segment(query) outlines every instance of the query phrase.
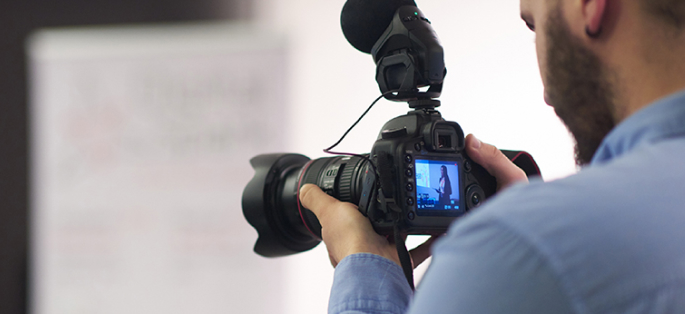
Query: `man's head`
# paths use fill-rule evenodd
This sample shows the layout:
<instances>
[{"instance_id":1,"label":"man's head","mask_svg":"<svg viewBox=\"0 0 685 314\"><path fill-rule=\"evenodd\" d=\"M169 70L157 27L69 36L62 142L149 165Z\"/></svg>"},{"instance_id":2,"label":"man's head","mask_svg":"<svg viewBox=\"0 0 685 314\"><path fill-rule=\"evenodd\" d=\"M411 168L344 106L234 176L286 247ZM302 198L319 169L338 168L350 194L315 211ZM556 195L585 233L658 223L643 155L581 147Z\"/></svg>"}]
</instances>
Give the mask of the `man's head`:
<instances>
[{"instance_id":1,"label":"man's head","mask_svg":"<svg viewBox=\"0 0 685 314\"><path fill-rule=\"evenodd\" d=\"M682 42L682 29L685 23L685 0L521 0L521 15L529 27L536 32L536 43L540 69L545 89L545 98L566 125L576 140L576 159L579 164L588 164L603 139L615 125L637 110L655 100L685 87L685 77L671 82L670 86L659 81L678 72L669 73L668 66L680 66L673 63L674 54L667 51L672 48L682 48L682 44L670 45L669 41ZM684 63L676 57L676 63Z\"/></svg>"}]
</instances>

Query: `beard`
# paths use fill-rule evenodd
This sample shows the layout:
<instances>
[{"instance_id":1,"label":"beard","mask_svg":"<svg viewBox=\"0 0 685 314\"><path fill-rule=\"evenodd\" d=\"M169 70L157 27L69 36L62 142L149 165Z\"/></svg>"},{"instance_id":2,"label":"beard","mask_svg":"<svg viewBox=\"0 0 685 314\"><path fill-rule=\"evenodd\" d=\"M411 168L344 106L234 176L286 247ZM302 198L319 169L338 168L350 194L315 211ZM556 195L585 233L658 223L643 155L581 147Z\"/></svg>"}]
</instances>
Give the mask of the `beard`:
<instances>
[{"instance_id":1,"label":"beard","mask_svg":"<svg viewBox=\"0 0 685 314\"><path fill-rule=\"evenodd\" d=\"M611 73L595 53L584 46L582 42L571 33L568 26L563 17L560 5L550 15L549 26L546 31L548 43L546 48L547 58L547 69L544 74L547 82L545 88L547 102L554 107L556 114L564 123L575 140L575 156L576 164L580 166L589 164L606 135L613 129L616 123L612 111L615 107L614 88L609 79Z\"/></svg>"}]
</instances>

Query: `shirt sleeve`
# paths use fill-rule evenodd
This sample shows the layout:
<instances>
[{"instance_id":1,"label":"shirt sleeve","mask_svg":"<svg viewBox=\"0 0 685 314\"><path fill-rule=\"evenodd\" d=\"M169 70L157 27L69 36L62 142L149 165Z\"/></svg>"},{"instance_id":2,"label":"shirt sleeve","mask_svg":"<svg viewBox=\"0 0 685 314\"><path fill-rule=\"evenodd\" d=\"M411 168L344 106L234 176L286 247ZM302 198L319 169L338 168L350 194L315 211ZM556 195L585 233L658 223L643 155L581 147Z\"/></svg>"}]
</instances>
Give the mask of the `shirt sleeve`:
<instances>
[{"instance_id":1,"label":"shirt sleeve","mask_svg":"<svg viewBox=\"0 0 685 314\"><path fill-rule=\"evenodd\" d=\"M430 267L416 291L416 296L408 312L414 314L423 313L482 313L574 313L572 303L557 275L544 255L523 236L503 223L499 223L493 219L484 219L476 218L458 222L443 239L438 242L434 248L432 261Z\"/></svg>"},{"instance_id":2,"label":"shirt sleeve","mask_svg":"<svg viewBox=\"0 0 685 314\"><path fill-rule=\"evenodd\" d=\"M349 255L339 263L335 270L334 280L329 303L329 313L343 313L347 314L358 313L376 313L380 314L393 313L405 313L412 295L412 291L400 267L392 261L377 255L365 253Z\"/></svg>"}]
</instances>

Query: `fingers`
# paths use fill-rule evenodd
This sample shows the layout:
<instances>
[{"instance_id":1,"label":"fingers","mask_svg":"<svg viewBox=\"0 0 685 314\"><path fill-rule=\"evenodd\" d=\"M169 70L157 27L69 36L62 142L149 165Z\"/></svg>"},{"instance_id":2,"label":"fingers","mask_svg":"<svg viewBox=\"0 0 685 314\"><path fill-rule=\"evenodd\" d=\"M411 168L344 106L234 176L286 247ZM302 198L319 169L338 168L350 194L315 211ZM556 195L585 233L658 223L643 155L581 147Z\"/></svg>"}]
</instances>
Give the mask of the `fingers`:
<instances>
[{"instance_id":1,"label":"fingers","mask_svg":"<svg viewBox=\"0 0 685 314\"><path fill-rule=\"evenodd\" d=\"M333 267L333 268L337 267L338 262L333 255L329 252L329 258L330 262Z\"/></svg>"},{"instance_id":2,"label":"fingers","mask_svg":"<svg viewBox=\"0 0 685 314\"><path fill-rule=\"evenodd\" d=\"M378 235L373 229L369 220L360 213L353 204L343 203L322 191L317 185L307 184L300 189L300 199L301 205L310 210L316 215L322 226L322 237L327 247L331 264L335 267L346 256L356 253L371 253L385 257L401 265L394 245L388 242L386 237ZM427 241L410 251L414 268L430 257L430 246L438 237L431 237Z\"/></svg>"},{"instance_id":3,"label":"fingers","mask_svg":"<svg viewBox=\"0 0 685 314\"><path fill-rule=\"evenodd\" d=\"M299 198L300 196L301 205L310 210L320 219L323 213L324 209L333 207L333 206L337 205L340 201L325 193L317 186L313 184L308 184L301 186Z\"/></svg>"},{"instance_id":4,"label":"fingers","mask_svg":"<svg viewBox=\"0 0 685 314\"><path fill-rule=\"evenodd\" d=\"M427 240L422 244L413 249L409 252L411 257L413 269L417 267L431 256L431 247L434 242L440 237L438 236L433 236Z\"/></svg>"},{"instance_id":5,"label":"fingers","mask_svg":"<svg viewBox=\"0 0 685 314\"><path fill-rule=\"evenodd\" d=\"M494 146L484 143L483 143L470 133L466 138L466 149L469 157L484 168L493 176L497 179L499 189L521 181L528 181L525 172L508 159L505 155Z\"/></svg>"},{"instance_id":6,"label":"fingers","mask_svg":"<svg viewBox=\"0 0 685 314\"><path fill-rule=\"evenodd\" d=\"M346 256L357 253L370 253L385 257L399 264L399 260L393 246L389 244L386 239L375 232L368 218L361 214L354 204L341 202L325 193L316 185L308 184L301 188L299 194L301 205L310 210L316 215L321 225L322 239L326 245L331 263L335 267Z\"/></svg>"}]
</instances>

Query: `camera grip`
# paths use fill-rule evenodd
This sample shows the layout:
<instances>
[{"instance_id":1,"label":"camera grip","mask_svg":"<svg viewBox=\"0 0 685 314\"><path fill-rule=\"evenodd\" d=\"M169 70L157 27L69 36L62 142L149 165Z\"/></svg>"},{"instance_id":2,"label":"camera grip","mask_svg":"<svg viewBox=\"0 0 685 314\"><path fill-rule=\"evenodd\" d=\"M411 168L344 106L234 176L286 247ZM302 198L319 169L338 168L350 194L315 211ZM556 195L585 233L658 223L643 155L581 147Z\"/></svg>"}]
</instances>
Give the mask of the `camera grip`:
<instances>
[{"instance_id":1,"label":"camera grip","mask_svg":"<svg viewBox=\"0 0 685 314\"><path fill-rule=\"evenodd\" d=\"M480 165L467 158L465 166L467 170L467 189L466 193L467 201L467 207L472 208L479 205L481 200L477 197L482 192L486 199L493 195L497 192L497 181L495 177L491 175ZM538 166L534 159L529 153L522 151L500 150L504 155L525 172L528 178L532 178L536 176L540 176L540 171Z\"/></svg>"},{"instance_id":2,"label":"camera grip","mask_svg":"<svg viewBox=\"0 0 685 314\"><path fill-rule=\"evenodd\" d=\"M500 150L506 157L510 159L513 163L524 171L529 179L537 176L541 176L540 170L537 164L532 156L528 152L522 151Z\"/></svg>"}]
</instances>

